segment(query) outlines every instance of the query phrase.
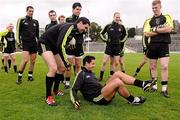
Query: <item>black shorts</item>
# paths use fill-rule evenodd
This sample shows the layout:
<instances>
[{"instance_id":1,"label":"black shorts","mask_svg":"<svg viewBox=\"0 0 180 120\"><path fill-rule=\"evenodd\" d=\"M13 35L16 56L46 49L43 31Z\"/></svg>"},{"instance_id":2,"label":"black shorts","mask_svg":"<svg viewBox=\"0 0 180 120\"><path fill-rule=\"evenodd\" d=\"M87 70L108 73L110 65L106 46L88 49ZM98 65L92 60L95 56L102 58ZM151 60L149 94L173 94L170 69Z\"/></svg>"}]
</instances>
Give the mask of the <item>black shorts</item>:
<instances>
[{"instance_id":1,"label":"black shorts","mask_svg":"<svg viewBox=\"0 0 180 120\"><path fill-rule=\"evenodd\" d=\"M125 43L124 42L122 43L120 43L120 57L123 57L124 55L124 51L125 47L124 49Z\"/></svg>"},{"instance_id":2,"label":"black shorts","mask_svg":"<svg viewBox=\"0 0 180 120\"><path fill-rule=\"evenodd\" d=\"M92 99L94 100L92 102L99 105L109 105L107 104L111 103L112 99L109 101L108 101L104 98L102 94L100 94L100 95Z\"/></svg>"},{"instance_id":3,"label":"black shorts","mask_svg":"<svg viewBox=\"0 0 180 120\"><path fill-rule=\"evenodd\" d=\"M38 42L38 54L40 55L44 52L48 51L52 51L54 55L58 54L58 50L54 47L50 47L50 44L49 46L43 43Z\"/></svg>"},{"instance_id":4,"label":"black shorts","mask_svg":"<svg viewBox=\"0 0 180 120\"><path fill-rule=\"evenodd\" d=\"M3 52L3 53L7 53L10 54L15 52L15 47L13 46L9 46L11 47L6 47Z\"/></svg>"},{"instance_id":5,"label":"black shorts","mask_svg":"<svg viewBox=\"0 0 180 120\"><path fill-rule=\"evenodd\" d=\"M37 53L37 43L31 43L33 44L29 43L23 43L23 51L28 51L30 54Z\"/></svg>"},{"instance_id":6,"label":"black shorts","mask_svg":"<svg viewBox=\"0 0 180 120\"><path fill-rule=\"evenodd\" d=\"M107 45L105 50L105 54L112 56L119 56L120 54L120 46L118 45L112 46L114 47L110 46Z\"/></svg>"},{"instance_id":7,"label":"black shorts","mask_svg":"<svg viewBox=\"0 0 180 120\"><path fill-rule=\"evenodd\" d=\"M151 59L156 59L164 57L169 57L169 45L167 44L149 44L148 50L146 56Z\"/></svg>"},{"instance_id":8,"label":"black shorts","mask_svg":"<svg viewBox=\"0 0 180 120\"><path fill-rule=\"evenodd\" d=\"M76 57L80 57L80 56L84 55L83 45L81 44L76 44L75 49L69 50L71 49L66 49L66 54L68 55L72 55Z\"/></svg>"}]
</instances>

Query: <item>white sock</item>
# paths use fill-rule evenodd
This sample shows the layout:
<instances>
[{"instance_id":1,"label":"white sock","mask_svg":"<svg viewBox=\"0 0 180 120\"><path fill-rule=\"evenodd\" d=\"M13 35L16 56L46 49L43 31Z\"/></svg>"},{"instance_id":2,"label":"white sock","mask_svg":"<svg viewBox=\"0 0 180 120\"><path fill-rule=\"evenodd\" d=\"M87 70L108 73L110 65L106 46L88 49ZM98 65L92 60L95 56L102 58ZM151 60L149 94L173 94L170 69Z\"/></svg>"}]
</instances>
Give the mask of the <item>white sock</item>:
<instances>
[{"instance_id":1,"label":"white sock","mask_svg":"<svg viewBox=\"0 0 180 120\"><path fill-rule=\"evenodd\" d=\"M167 91L167 85L162 85L162 91Z\"/></svg>"},{"instance_id":2,"label":"white sock","mask_svg":"<svg viewBox=\"0 0 180 120\"><path fill-rule=\"evenodd\" d=\"M157 89L157 83L151 87L154 89Z\"/></svg>"},{"instance_id":3,"label":"white sock","mask_svg":"<svg viewBox=\"0 0 180 120\"><path fill-rule=\"evenodd\" d=\"M66 81L65 85L69 86L70 85L70 81Z\"/></svg>"}]
</instances>

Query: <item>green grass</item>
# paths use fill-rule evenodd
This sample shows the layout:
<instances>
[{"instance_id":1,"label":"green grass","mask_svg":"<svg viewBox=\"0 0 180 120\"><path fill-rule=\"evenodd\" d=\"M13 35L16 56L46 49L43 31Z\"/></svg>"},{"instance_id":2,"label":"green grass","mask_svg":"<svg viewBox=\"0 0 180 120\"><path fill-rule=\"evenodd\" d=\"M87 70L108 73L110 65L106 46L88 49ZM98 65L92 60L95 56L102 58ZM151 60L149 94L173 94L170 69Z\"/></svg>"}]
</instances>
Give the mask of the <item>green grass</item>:
<instances>
[{"instance_id":1,"label":"green grass","mask_svg":"<svg viewBox=\"0 0 180 120\"><path fill-rule=\"evenodd\" d=\"M134 95L140 96L144 96L148 99L144 104L139 106L135 106L127 104L127 101L117 94L110 105L106 106L99 106L88 102L84 100L80 93L79 95L81 100L81 109L78 111L75 110L70 102L69 91L65 89L65 95L61 97L56 97L56 101L57 101L59 105L55 107L50 107L46 105L44 101L45 91L45 80L44 80L47 70L46 66L39 56L35 66L34 77L36 81L30 82L27 81L27 71L26 69L23 75L23 83L20 85L16 85L15 82L17 78L17 74L13 73L12 69L9 74L5 74L3 70L0 70L0 120L171 120L178 120L180 117L180 81L179 77L180 65L180 54L171 54L171 58L169 66L169 85L168 87L171 98L167 99L160 96L160 73L159 71L159 79L158 84L159 90L155 93L145 93L140 89L136 87L132 86L127 86L130 92ZM126 54L125 57L126 69L126 73L132 75L136 68L139 62L142 58L142 54ZM149 79L148 65L146 64L143 68L139 74L138 78L144 80ZM99 71L102 61L103 54L93 54L96 58L96 67L95 72L98 76ZM108 77L109 73L108 65L105 74L105 79ZM20 59L20 54L17 57L19 65ZM60 84L61 88L64 87ZM103 83L106 81L104 79ZM160 67L159 67L158 66L160 72Z\"/></svg>"}]
</instances>

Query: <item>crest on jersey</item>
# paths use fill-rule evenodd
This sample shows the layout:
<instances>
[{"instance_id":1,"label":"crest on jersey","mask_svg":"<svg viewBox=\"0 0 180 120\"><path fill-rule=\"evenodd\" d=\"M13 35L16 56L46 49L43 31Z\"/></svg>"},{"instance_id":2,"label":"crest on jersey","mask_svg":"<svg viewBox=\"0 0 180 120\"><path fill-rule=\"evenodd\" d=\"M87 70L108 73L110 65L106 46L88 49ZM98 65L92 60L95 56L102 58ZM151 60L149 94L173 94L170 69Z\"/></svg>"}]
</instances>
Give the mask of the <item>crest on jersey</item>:
<instances>
[{"instance_id":1,"label":"crest on jersey","mask_svg":"<svg viewBox=\"0 0 180 120\"><path fill-rule=\"evenodd\" d=\"M155 21L157 26L158 25L160 24L160 18L156 18Z\"/></svg>"}]
</instances>

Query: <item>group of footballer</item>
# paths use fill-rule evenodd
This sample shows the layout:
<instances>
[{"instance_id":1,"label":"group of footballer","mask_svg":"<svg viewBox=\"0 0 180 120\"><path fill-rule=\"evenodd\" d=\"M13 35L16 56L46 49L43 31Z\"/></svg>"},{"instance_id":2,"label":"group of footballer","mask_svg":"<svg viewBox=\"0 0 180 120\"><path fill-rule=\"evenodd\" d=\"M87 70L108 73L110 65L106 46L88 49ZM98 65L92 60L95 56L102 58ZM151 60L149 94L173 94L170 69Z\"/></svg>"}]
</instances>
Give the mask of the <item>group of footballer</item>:
<instances>
[{"instance_id":1,"label":"group of footballer","mask_svg":"<svg viewBox=\"0 0 180 120\"><path fill-rule=\"evenodd\" d=\"M77 92L80 91L86 100L101 105L106 105L110 103L114 97L116 92L117 92L128 101L129 104L141 104L145 102L146 98L142 97L135 97L129 93L124 84L133 85L141 88L145 91L149 91L153 92L157 91L157 60L160 59L161 69L161 82L162 86L161 95L167 98L170 96L167 91L168 77L169 51L169 45L171 42L170 34L173 29L173 24L170 15L161 13L161 0L153 0L152 5L153 16L145 21L143 28L143 46L144 58L137 68L133 76L133 78L125 73L125 67L123 58L124 54L125 44L128 35L127 31L122 23L120 13L116 11L113 16L113 21L104 27L100 34L102 39L106 44L101 70L98 79L92 71L95 66L95 57L88 55L83 58L84 52L83 48L84 38L89 30L90 22L88 18L84 17L79 17L82 9L81 3L75 2L72 6L72 16L66 18L62 15L58 17L59 23L57 20L57 15L54 10L50 10L48 14L51 22L46 25L44 33L39 38L39 22L33 18L34 9L31 5L26 8L26 16L18 19L16 27L16 40L13 30L14 26L10 23L5 30L0 32L1 40L3 47L3 63L5 72L8 73L8 69L7 64L10 57L14 65L14 72L19 72L18 73L18 78L16 84L20 85L22 82L22 76L27 63L30 62L28 73L28 81L33 81L33 71L36 59L37 52L41 56L48 68L48 71L45 77L46 85L46 93L45 102L52 107L58 105L54 98L54 95L61 96L65 93L59 89L60 83L64 83L64 88L66 89L70 88L70 92L70 97L73 104L76 109L80 109L80 100L78 99ZM142 67L147 62L148 58L150 62L149 68L151 77L151 80L146 80L142 81L136 78L138 73ZM105 69L105 66L110 59L110 76L103 87L98 81L102 81ZM22 50L22 57L20 65L17 71L17 68L15 55L16 43ZM72 66L76 77L74 81L70 87L71 71ZM118 66L122 66L119 72Z\"/></svg>"}]
</instances>

